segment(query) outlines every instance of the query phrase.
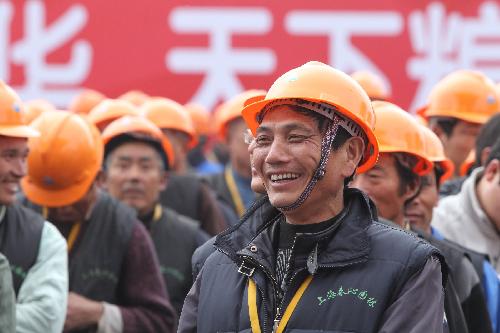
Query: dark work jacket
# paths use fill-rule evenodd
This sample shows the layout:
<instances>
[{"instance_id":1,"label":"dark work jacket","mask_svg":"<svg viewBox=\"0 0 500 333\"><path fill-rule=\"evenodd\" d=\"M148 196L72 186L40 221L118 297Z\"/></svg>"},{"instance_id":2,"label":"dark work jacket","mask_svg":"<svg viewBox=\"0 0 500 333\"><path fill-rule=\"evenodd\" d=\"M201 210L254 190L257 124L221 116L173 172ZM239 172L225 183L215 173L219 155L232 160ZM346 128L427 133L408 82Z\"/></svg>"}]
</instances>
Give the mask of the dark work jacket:
<instances>
[{"instance_id":1,"label":"dark work jacket","mask_svg":"<svg viewBox=\"0 0 500 333\"><path fill-rule=\"evenodd\" d=\"M211 190L208 185L203 182L195 175L172 175L169 178L166 190L161 192L160 197L160 203L164 206L168 207L174 210L178 213L189 217L201 223L201 228L210 235L215 235L227 228L228 222L219 206L215 195Z\"/></svg>"},{"instance_id":2,"label":"dark work jacket","mask_svg":"<svg viewBox=\"0 0 500 333\"><path fill-rule=\"evenodd\" d=\"M0 252L9 260L12 273L14 290L17 296L18 292L31 267L35 264L38 254L44 222L43 217L31 210L16 204L6 206L6 212L4 217L0 224Z\"/></svg>"},{"instance_id":3,"label":"dark work jacket","mask_svg":"<svg viewBox=\"0 0 500 333\"><path fill-rule=\"evenodd\" d=\"M340 332L376 332L380 324L385 310L394 302L407 281L421 270L432 255L440 260L443 273L443 286L446 280L447 270L442 257L434 247L408 233L373 221L368 197L356 189L349 189L345 191L346 207L340 214L336 223L320 233L298 235L295 244L298 248L312 248L308 255L296 256L293 264L297 269L293 271L283 301L284 309L307 275L312 273L313 279L297 306L288 323L286 330L292 332L317 331ZM262 332L267 333L271 331L277 306L275 294L277 289L274 274L275 252L273 241L281 214L264 198L260 205L248 211L238 225L218 235L214 245L219 250L208 257L198 277L197 284L201 286L197 296L197 332L248 332L250 328L247 291L248 277L257 285L257 303ZM183 330L181 321L179 331Z\"/></svg>"},{"instance_id":4,"label":"dark work jacket","mask_svg":"<svg viewBox=\"0 0 500 333\"><path fill-rule=\"evenodd\" d=\"M133 229L137 222L135 211L129 207L111 197L106 192L101 192L89 219L82 224L81 237L79 236L69 254L69 290L96 301L103 301L113 304L120 304L118 292L122 265L126 254Z\"/></svg>"},{"instance_id":5,"label":"dark work jacket","mask_svg":"<svg viewBox=\"0 0 500 333\"><path fill-rule=\"evenodd\" d=\"M208 239L208 235L201 230L195 221L168 208L163 208L161 216L158 220L149 223L148 228L151 234L159 260L161 272L167 287L167 290L172 304L177 311L177 314L180 315L185 297L191 287L192 283L191 258L195 250Z\"/></svg>"},{"instance_id":6,"label":"dark work jacket","mask_svg":"<svg viewBox=\"0 0 500 333\"><path fill-rule=\"evenodd\" d=\"M418 230L414 230L418 235L440 250L445 258L449 268L449 275L448 284L445 293L445 299L447 294L453 293L451 288L454 288L457 295L468 295L463 299L459 299L463 316L469 333L482 332L487 333L492 332L492 325L489 316L485 298L481 285L480 278L477 277L477 283L473 285L468 284L472 279L466 277L472 275L477 275L473 266L464 266L463 259L470 260L464 251L454 244L448 241L442 241L437 239ZM457 309L453 310L449 308L445 310L450 326L450 333L461 331L466 333L465 329L461 328L460 319L461 315ZM451 326L454 321L457 328L452 331Z\"/></svg>"},{"instance_id":7,"label":"dark work jacket","mask_svg":"<svg viewBox=\"0 0 500 333\"><path fill-rule=\"evenodd\" d=\"M232 209L234 213L238 216L237 208L233 200L228 186L225 177L225 173L224 172L215 174L211 175L208 175L203 178L217 194L218 198L227 204Z\"/></svg>"}]
</instances>

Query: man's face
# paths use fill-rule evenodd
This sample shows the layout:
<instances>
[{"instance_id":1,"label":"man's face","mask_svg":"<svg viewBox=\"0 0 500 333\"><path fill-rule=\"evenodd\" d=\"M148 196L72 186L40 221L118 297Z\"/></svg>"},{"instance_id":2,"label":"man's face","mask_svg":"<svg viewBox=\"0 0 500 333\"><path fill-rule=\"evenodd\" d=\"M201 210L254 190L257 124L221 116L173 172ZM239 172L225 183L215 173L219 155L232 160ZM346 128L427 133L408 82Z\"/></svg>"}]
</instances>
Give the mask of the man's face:
<instances>
[{"instance_id":1,"label":"man's face","mask_svg":"<svg viewBox=\"0 0 500 333\"><path fill-rule=\"evenodd\" d=\"M450 136L448 136L444 133L440 133L439 136L443 144L446 156L454 163L456 172L458 172L461 166L466 159L470 151L474 148L476 139L480 131L481 125L464 121L458 121L452 131Z\"/></svg>"},{"instance_id":2,"label":"man's face","mask_svg":"<svg viewBox=\"0 0 500 333\"><path fill-rule=\"evenodd\" d=\"M148 144L139 142L129 142L121 145L112 151L107 162L107 168L104 180L104 186L111 195L136 209L140 215L145 215L152 211L158 200L160 192L166 188L166 174L163 168L161 159L157 151Z\"/></svg>"},{"instance_id":3,"label":"man's face","mask_svg":"<svg viewBox=\"0 0 500 333\"><path fill-rule=\"evenodd\" d=\"M26 138L19 138L0 136L0 204L7 205L11 204L15 201L17 193L19 189L19 185L21 178L25 176L27 168L27 163L26 161L29 151Z\"/></svg>"},{"instance_id":4,"label":"man's face","mask_svg":"<svg viewBox=\"0 0 500 333\"><path fill-rule=\"evenodd\" d=\"M48 214L47 219L52 222L59 224L72 223L76 223L85 221L96 198L96 188L94 184L92 184L90 189L87 192L81 199L74 203L70 205L59 207L54 207L48 208Z\"/></svg>"},{"instance_id":5,"label":"man's face","mask_svg":"<svg viewBox=\"0 0 500 333\"><path fill-rule=\"evenodd\" d=\"M402 223L404 202L407 198L399 194L400 182L396 166L395 158L391 154L381 153L376 165L371 169L364 173L357 175L351 186L360 189L369 195L376 204L379 216L397 223Z\"/></svg>"},{"instance_id":6,"label":"man's face","mask_svg":"<svg viewBox=\"0 0 500 333\"><path fill-rule=\"evenodd\" d=\"M308 116L294 111L287 106L279 106L266 114L256 133L255 144L252 153L252 161L258 174L264 183L271 204L276 207L281 207L293 204L305 189L312 177L320 161L322 136L315 120ZM318 182L308 198L300 208L307 210L313 210L325 205L325 201L338 195L342 190L346 171L341 166L345 158L333 151L328 162L326 176Z\"/></svg>"},{"instance_id":7,"label":"man's face","mask_svg":"<svg viewBox=\"0 0 500 333\"><path fill-rule=\"evenodd\" d=\"M421 177L421 189L419 195L409 203L405 209L405 217L411 224L413 226L421 230L430 234L431 233L430 224L432 219L433 209L437 206L439 198L438 188L436 182L436 178L433 171L431 174Z\"/></svg>"},{"instance_id":8,"label":"man's face","mask_svg":"<svg viewBox=\"0 0 500 333\"><path fill-rule=\"evenodd\" d=\"M227 139L227 144L230 156L232 166L240 175L247 178L251 178L251 170L249 154L248 149L248 145L245 143L243 135L247 127L243 119L241 117L230 122L228 129Z\"/></svg>"}]
</instances>

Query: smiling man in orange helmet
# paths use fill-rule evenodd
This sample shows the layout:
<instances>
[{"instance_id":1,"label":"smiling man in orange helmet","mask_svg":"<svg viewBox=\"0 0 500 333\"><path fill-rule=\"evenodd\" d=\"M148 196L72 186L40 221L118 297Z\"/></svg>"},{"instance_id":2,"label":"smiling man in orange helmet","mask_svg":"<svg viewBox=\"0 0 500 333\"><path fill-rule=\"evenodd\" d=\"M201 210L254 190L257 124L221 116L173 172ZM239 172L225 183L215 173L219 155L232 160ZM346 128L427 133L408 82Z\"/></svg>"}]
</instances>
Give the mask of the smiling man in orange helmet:
<instances>
[{"instance_id":1,"label":"smiling man in orange helmet","mask_svg":"<svg viewBox=\"0 0 500 333\"><path fill-rule=\"evenodd\" d=\"M199 227L199 222L177 213L172 209L162 206L159 202L159 193L167 187L169 165L173 163L174 157L173 151L169 142L155 125L143 117L134 117L126 116L111 123L102 134L105 145L104 177L104 186L110 195L128 204L136 210L139 218L150 232L158 255L160 267L172 303L179 316L184 299L192 284L191 258L194 251L209 238Z\"/></svg>"},{"instance_id":2,"label":"smiling man in orange helmet","mask_svg":"<svg viewBox=\"0 0 500 333\"><path fill-rule=\"evenodd\" d=\"M24 193L31 202L42 207L48 219L54 223L67 239L68 245L70 289L65 327L67 332L172 332L175 321L174 312L169 303L159 269L157 256L147 230L136 220L134 211L98 189L96 179L102 163L104 147L97 128L79 115L61 111L45 113L33 122L33 127L40 131L41 137L29 140L28 174L22 181Z\"/></svg>"},{"instance_id":3,"label":"smiling man in orange helmet","mask_svg":"<svg viewBox=\"0 0 500 333\"><path fill-rule=\"evenodd\" d=\"M347 75L319 62L311 62L286 73L276 80L264 99L244 107L242 114L256 141L251 159L269 194L248 210L240 224L217 236L214 246L219 250L209 256L185 301L178 332L252 331L258 332L306 330L311 331L399 332L437 332L442 329L443 311L443 276L441 270L441 256L435 248L401 231L373 221L375 214L366 196L358 190L348 188L347 184L357 170L366 171L377 161L378 147L373 131L375 119L369 98L359 85Z\"/></svg>"},{"instance_id":4,"label":"smiling man in orange helmet","mask_svg":"<svg viewBox=\"0 0 500 333\"><path fill-rule=\"evenodd\" d=\"M429 126L438 136L442 142L447 156L455 165L455 177L459 176L460 167L473 147L482 124L486 123L489 118L500 111L500 98L495 90L494 83L482 73L468 70L459 70L448 75L438 82L430 93L428 105L420 112L429 122Z\"/></svg>"},{"instance_id":5,"label":"smiling man in orange helmet","mask_svg":"<svg viewBox=\"0 0 500 333\"><path fill-rule=\"evenodd\" d=\"M66 310L68 278L67 271L66 245L62 236L53 225L45 221L43 217L15 203L16 197L21 179L26 173L27 166L26 159L29 153L28 138L38 137L40 133L31 127L24 125L24 111L21 101L15 92L1 80L0 82L0 252L9 260L12 276L13 286L17 304L15 332L52 333L59 333L62 329Z\"/></svg>"}]
</instances>

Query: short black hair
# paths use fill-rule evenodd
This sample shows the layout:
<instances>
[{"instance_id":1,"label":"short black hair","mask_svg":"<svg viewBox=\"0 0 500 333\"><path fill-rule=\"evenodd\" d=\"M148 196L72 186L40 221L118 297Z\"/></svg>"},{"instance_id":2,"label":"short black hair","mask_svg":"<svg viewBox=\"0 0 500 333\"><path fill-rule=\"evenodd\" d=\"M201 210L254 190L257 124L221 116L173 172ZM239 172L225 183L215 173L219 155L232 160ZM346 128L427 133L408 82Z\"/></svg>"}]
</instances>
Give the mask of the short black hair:
<instances>
[{"instance_id":1,"label":"short black hair","mask_svg":"<svg viewBox=\"0 0 500 333\"><path fill-rule=\"evenodd\" d=\"M491 150L486 163L485 165L488 165L491 161L496 160L500 160L500 134L492 146Z\"/></svg>"},{"instance_id":2,"label":"short black hair","mask_svg":"<svg viewBox=\"0 0 500 333\"><path fill-rule=\"evenodd\" d=\"M107 170L108 159L112 152L117 148L122 145L126 143L135 142L143 143L148 145L152 147L157 153L159 158L162 163L162 166L165 171L169 171L169 162L167 154L166 154L160 141L157 140L146 135L142 135L138 133L125 133L112 138L105 146L104 153L104 157L103 170Z\"/></svg>"},{"instance_id":3,"label":"short black hair","mask_svg":"<svg viewBox=\"0 0 500 333\"><path fill-rule=\"evenodd\" d=\"M397 155L400 154L406 154L404 153L394 153L394 157L395 165L397 173L399 180L398 194L403 195L408 187L417 184L419 181L419 176L415 173L407 166L403 164L400 160Z\"/></svg>"},{"instance_id":4,"label":"short black hair","mask_svg":"<svg viewBox=\"0 0 500 333\"><path fill-rule=\"evenodd\" d=\"M458 123L459 120L457 118L449 117L434 116L430 117L429 122L431 125L434 124L440 127L447 137L450 137L453 131L453 130Z\"/></svg>"},{"instance_id":5,"label":"short black hair","mask_svg":"<svg viewBox=\"0 0 500 333\"><path fill-rule=\"evenodd\" d=\"M490 118L482 127L476 140L475 151L475 163L473 167L481 166L481 158L482 152L485 148L493 146L495 142L500 136L500 112Z\"/></svg>"}]
</instances>

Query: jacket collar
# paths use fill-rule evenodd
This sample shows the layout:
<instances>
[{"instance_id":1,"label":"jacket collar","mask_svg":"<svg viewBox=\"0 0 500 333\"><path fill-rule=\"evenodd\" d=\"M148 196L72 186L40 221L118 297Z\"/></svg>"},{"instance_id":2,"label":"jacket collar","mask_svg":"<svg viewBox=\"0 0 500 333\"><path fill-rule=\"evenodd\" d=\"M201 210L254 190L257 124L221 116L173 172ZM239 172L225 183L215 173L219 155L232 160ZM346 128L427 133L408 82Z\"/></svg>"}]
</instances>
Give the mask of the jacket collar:
<instances>
[{"instance_id":1,"label":"jacket collar","mask_svg":"<svg viewBox=\"0 0 500 333\"><path fill-rule=\"evenodd\" d=\"M308 257L316 263L316 267L307 267L313 274L318 266L331 267L339 267L367 260L370 250L370 241L367 231L373 220L376 220L376 212L372 203L364 193L356 189L348 188L345 192L345 209L337 216L338 220L327 229L319 233L307 234L302 234L297 237L297 241L313 244L313 251ZM239 265L242 261L242 256L249 256L254 258L265 266L272 266L276 250L273 246L273 235L279 220L283 216L281 212L272 206L266 196L258 200L247 212L242 218L240 223L217 236L214 246Z\"/></svg>"}]
</instances>

